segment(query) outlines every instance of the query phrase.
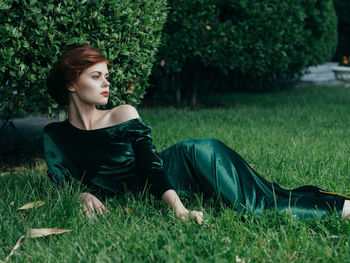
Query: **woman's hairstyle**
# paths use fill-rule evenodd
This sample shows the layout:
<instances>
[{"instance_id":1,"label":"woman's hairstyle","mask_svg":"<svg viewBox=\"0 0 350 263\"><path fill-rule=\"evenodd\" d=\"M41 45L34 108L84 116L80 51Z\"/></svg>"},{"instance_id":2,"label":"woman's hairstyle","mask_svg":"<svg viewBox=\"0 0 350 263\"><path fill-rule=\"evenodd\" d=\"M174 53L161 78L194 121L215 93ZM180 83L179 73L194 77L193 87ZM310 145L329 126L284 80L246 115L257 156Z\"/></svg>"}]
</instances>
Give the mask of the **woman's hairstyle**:
<instances>
[{"instance_id":1,"label":"woman's hairstyle","mask_svg":"<svg viewBox=\"0 0 350 263\"><path fill-rule=\"evenodd\" d=\"M49 95L60 105L68 105L69 101L69 94L68 87L75 84L79 81L79 77L82 72L86 69L98 63L105 62L109 67L109 61L105 58L101 52L89 45L80 45L65 52L61 56L54 64L50 71L46 82Z\"/></svg>"}]
</instances>

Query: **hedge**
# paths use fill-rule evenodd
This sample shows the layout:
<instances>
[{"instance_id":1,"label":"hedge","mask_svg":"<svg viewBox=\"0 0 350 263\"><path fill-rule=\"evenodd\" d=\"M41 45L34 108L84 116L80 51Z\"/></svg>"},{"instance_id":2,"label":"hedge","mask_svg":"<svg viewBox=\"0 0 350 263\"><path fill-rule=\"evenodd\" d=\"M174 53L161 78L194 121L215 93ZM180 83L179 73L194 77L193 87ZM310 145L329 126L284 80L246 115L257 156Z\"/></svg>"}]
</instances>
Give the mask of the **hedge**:
<instances>
[{"instance_id":1,"label":"hedge","mask_svg":"<svg viewBox=\"0 0 350 263\"><path fill-rule=\"evenodd\" d=\"M228 81L232 85L227 85L231 90L236 89L252 91L278 89L283 89L292 84L307 66L316 65L330 59L335 52L337 41L337 19L332 0L299 0L295 1L279 0L195 0L191 1L183 0L169 0L170 11L164 28L162 42L156 64L151 75L156 95L163 94L167 96L176 94L178 99L188 90L192 90L192 98L190 104L195 101L197 89L205 87L211 90L221 86L223 82Z\"/></svg>"},{"instance_id":2,"label":"hedge","mask_svg":"<svg viewBox=\"0 0 350 263\"><path fill-rule=\"evenodd\" d=\"M138 104L144 95L159 44L163 25L166 19L166 0L117 0L97 0L93 1L53 0L38 1L2 0L0 4L0 118L6 119L48 112L52 116L59 112L64 116L65 109L58 106L47 93L45 83L49 69L63 51L80 44L89 44L101 50L110 61L112 65L110 69L111 90L109 104L100 108L107 108L126 103L134 105Z\"/></svg>"}]
</instances>

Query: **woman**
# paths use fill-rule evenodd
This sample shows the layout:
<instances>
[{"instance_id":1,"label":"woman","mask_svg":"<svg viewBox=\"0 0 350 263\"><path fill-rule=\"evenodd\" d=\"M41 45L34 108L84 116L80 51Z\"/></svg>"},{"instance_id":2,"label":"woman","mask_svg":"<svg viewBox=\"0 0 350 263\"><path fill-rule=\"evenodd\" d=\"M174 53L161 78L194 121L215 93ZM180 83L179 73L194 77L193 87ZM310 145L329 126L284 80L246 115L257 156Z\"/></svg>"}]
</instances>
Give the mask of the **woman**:
<instances>
[{"instance_id":1,"label":"woman","mask_svg":"<svg viewBox=\"0 0 350 263\"><path fill-rule=\"evenodd\" d=\"M104 105L108 102L109 86L108 60L98 51L90 46L84 45L72 49L63 54L54 65L50 72L47 83L49 93L59 104L68 105L68 119L62 122L54 122L45 126L43 134L45 156L48 166L47 174L55 184L60 184L65 180L74 177L93 189L113 193L121 193L125 186L134 191L143 191L145 187L149 187L151 193L172 207L176 215L183 220L194 217L197 224L201 224L203 220L203 213L199 211L188 211L182 203L177 193L190 197L199 192L208 197L214 197L220 202L230 205L239 211L251 211L259 215L264 209L276 209L280 211L288 211L298 217L318 217L335 210L340 218L346 218L350 211L350 202L347 197L325 192L317 187L306 186L291 190L285 190L276 183L268 182L254 171L238 154L220 141L212 138L188 139L173 145L158 154L152 143L151 128L144 123L135 108L129 105L121 105L108 110L97 110L95 105ZM81 193L79 199L88 213L96 212L102 214L106 209L99 199L91 193Z\"/></svg>"}]
</instances>

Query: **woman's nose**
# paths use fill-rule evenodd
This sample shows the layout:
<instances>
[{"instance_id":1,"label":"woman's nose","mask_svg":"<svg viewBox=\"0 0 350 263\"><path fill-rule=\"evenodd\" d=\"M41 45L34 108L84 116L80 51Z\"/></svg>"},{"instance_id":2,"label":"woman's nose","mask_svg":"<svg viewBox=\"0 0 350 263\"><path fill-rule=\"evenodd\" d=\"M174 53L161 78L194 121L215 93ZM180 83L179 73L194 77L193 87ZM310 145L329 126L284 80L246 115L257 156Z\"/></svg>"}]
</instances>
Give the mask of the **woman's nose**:
<instances>
[{"instance_id":1,"label":"woman's nose","mask_svg":"<svg viewBox=\"0 0 350 263\"><path fill-rule=\"evenodd\" d=\"M110 82L106 79L105 78L104 85L105 86L109 86Z\"/></svg>"}]
</instances>

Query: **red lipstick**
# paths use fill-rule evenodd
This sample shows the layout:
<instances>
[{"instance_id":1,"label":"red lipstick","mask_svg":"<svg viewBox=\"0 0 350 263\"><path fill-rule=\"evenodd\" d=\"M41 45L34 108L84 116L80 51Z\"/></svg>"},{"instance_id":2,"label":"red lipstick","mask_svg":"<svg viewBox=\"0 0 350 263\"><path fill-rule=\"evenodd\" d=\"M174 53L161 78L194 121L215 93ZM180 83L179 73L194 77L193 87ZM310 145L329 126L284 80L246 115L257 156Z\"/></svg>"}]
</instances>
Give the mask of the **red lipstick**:
<instances>
[{"instance_id":1,"label":"red lipstick","mask_svg":"<svg viewBox=\"0 0 350 263\"><path fill-rule=\"evenodd\" d=\"M102 95L106 97L108 97L109 93L108 91L104 91L100 93L102 94Z\"/></svg>"}]
</instances>

